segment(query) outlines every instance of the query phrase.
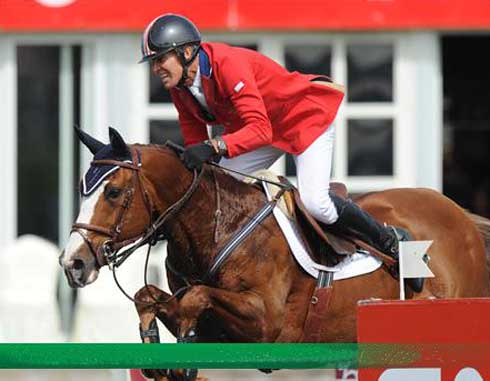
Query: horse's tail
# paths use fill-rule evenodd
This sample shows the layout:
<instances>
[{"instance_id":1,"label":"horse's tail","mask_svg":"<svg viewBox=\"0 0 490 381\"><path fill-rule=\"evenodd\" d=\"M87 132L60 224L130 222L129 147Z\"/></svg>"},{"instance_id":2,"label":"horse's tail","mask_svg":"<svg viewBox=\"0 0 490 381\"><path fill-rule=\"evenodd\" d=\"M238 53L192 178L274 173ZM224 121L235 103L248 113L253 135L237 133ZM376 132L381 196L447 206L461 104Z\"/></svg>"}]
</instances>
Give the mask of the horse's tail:
<instances>
[{"instance_id":1,"label":"horse's tail","mask_svg":"<svg viewBox=\"0 0 490 381\"><path fill-rule=\"evenodd\" d=\"M485 246L485 250L487 262L487 268L490 268L490 219L488 219L479 215L468 212L465 212L476 225L483 239Z\"/></svg>"}]
</instances>

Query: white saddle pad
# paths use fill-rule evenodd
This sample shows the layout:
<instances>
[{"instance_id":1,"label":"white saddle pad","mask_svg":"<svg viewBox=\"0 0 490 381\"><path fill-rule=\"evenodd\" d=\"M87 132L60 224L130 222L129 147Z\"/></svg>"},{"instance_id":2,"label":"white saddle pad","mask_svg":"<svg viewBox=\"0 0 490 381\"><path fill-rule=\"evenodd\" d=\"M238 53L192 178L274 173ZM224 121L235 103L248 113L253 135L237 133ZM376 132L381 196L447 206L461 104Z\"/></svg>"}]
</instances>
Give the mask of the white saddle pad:
<instances>
[{"instance_id":1,"label":"white saddle pad","mask_svg":"<svg viewBox=\"0 0 490 381\"><path fill-rule=\"evenodd\" d=\"M317 278L320 270L334 272L334 280L338 280L350 278L373 272L382 266L382 261L375 257L363 252L358 252L352 255L345 256L345 259L335 266L331 267L324 266L313 261L307 252L295 222L287 217L279 207L274 207L273 213L287 240L290 248L298 264L312 277ZM271 195L265 182L262 182L266 193L269 200L271 200Z\"/></svg>"}]
</instances>

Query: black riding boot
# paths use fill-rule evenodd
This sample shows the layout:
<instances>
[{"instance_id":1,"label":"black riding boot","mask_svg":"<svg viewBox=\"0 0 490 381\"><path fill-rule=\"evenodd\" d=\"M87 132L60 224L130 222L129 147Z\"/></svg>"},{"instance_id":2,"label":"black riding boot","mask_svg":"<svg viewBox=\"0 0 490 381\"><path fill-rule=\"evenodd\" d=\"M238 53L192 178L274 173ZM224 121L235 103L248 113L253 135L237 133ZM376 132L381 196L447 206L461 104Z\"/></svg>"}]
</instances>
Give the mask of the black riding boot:
<instances>
[{"instance_id":1,"label":"black riding boot","mask_svg":"<svg viewBox=\"0 0 490 381\"><path fill-rule=\"evenodd\" d=\"M334 230L351 235L364 241L397 260L398 258L398 238L395 231L392 227L386 227L377 222L372 216L360 208L359 206L349 199L347 200L330 193L331 198L335 205L339 216L337 221L329 226Z\"/></svg>"}]
</instances>

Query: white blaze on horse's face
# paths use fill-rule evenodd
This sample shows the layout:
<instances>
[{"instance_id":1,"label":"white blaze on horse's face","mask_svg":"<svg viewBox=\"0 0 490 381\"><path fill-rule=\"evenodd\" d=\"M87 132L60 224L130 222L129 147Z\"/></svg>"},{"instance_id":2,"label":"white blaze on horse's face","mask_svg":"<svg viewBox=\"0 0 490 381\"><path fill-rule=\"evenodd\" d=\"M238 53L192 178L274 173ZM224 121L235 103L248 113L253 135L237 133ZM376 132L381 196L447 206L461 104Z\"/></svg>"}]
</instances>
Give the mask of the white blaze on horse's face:
<instances>
[{"instance_id":1,"label":"white blaze on horse's face","mask_svg":"<svg viewBox=\"0 0 490 381\"><path fill-rule=\"evenodd\" d=\"M62 265L71 287L82 287L95 281L98 276L98 271L95 258L79 233L72 231L61 261ZM81 223L90 224L97 204L99 200L103 195L104 188L108 181L104 181L90 196L81 198L80 211L76 222Z\"/></svg>"}]
</instances>

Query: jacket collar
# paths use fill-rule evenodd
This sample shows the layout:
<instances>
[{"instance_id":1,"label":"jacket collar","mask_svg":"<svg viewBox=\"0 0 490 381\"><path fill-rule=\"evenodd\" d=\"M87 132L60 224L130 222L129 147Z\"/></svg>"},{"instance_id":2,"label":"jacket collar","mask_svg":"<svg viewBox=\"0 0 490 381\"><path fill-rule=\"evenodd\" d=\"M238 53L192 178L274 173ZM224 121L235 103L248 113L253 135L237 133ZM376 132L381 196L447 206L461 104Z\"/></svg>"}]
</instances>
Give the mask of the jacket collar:
<instances>
[{"instance_id":1,"label":"jacket collar","mask_svg":"<svg viewBox=\"0 0 490 381\"><path fill-rule=\"evenodd\" d=\"M210 77L212 73L212 69L210 63L208 55L202 47L199 52L199 66L201 75L202 75L208 78Z\"/></svg>"}]
</instances>

